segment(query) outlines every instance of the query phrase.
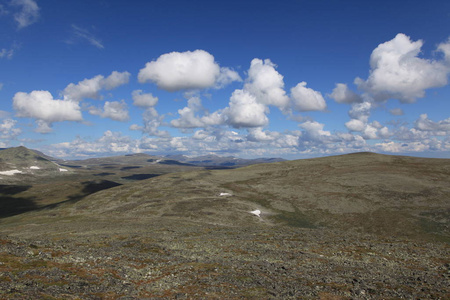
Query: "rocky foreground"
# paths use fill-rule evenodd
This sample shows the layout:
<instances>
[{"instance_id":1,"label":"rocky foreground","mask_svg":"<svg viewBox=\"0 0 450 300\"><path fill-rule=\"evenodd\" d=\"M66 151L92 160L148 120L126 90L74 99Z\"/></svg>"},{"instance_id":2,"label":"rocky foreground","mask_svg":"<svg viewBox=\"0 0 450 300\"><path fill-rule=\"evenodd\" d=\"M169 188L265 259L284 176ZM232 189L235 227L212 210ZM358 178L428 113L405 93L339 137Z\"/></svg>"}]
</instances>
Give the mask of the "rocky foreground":
<instances>
[{"instance_id":1,"label":"rocky foreground","mask_svg":"<svg viewBox=\"0 0 450 300\"><path fill-rule=\"evenodd\" d=\"M447 243L432 243L396 238L384 238L356 232L345 232L322 228L311 229L280 226L260 226L238 227L175 222L161 219L152 223L128 220L116 221L114 226L107 220L93 222L89 224L85 222L77 228L55 228L54 233L40 234L40 224L24 225L24 232L31 232L29 227L36 226L36 237L18 232L4 233L0 238L0 298L5 299L239 299L247 298L260 299L402 299L450 299L450 250Z\"/></svg>"}]
</instances>

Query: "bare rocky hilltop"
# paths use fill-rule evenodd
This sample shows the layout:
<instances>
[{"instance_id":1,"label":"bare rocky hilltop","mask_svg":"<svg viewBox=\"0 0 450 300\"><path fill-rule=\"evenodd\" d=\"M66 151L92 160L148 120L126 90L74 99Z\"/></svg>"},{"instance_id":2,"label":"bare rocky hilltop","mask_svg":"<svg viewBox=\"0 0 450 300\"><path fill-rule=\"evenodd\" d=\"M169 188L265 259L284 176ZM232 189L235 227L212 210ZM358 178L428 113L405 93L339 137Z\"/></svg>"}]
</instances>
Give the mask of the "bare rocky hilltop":
<instances>
[{"instance_id":1,"label":"bare rocky hilltop","mask_svg":"<svg viewBox=\"0 0 450 300\"><path fill-rule=\"evenodd\" d=\"M70 182L52 175L53 185L61 184L71 191L58 198L56 189L46 184L48 200L38 194L44 183L35 180L23 186L17 183L3 184L1 201L6 198L11 213L0 218L0 298L11 299L300 299L450 299L450 160L381 155L372 153L357 153L340 156L260 164L234 169L217 170L181 165L168 171L154 172L155 176L144 180L124 180L121 172L132 172L122 165L102 180L114 183L83 192L88 185L98 179L99 169L71 168L67 178L78 178L70 189ZM16 198L34 203L25 210L10 209ZM145 172L150 172L156 166L148 165Z\"/></svg>"}]
</instances>

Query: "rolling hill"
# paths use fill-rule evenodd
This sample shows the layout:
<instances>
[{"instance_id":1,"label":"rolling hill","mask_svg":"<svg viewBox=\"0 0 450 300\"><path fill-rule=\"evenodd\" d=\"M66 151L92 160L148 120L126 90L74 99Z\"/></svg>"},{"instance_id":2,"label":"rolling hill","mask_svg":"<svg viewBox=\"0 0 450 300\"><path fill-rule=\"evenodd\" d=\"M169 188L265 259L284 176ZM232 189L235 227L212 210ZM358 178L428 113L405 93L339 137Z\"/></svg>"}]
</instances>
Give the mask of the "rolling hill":
<instances>
[{"instance_id":1,"label":"rolling hill","mask_svg":"<svg viewBox=\"0 0 450 300\"><path fill-rule=\"evenodd\" d=\"M450 201L450 160L392 156L369 153L359 153L341 156L263 164L229 170L206 170L169 174L93 194L70 207L71 215L138 216L144 218L159 218L163 217L230 226L243 226L249 222L268 225L281 224L303 227L336 227L373 233L426 236L449 239ZM263 211L260 219L251 218L248 212L255 209ZM221 197L221 193L230 194Z\"/></svg>"},{"instance_id":2,"label":"rolling hill","mask_svg":"<svg viewBox=\"0 0 450 300\"><path fill-rule=\"evenodd\" d=\"M236 169L213 170L203 169L171 173L94 192L73 200L9 217L0 219L1 296L11 299L31 297L67 297L68 293L83 298L140 299L144 298L263 299L340 299L405 298L444 299L450 297L449 279L450 265L450 160L383 155L371 153L356 153L347 155L253 165Z\"/></svg>"},{"instance_id":3,"label":"rolling hill","mask_svg":"<svg viewBox=\"0 0 450 300\"><path fill-rule=\"evenodd\" d=\"M66 174L70 174L73 170L61 166L55 162L48 159L50 157L45 157L25 147L21 146L19 147L9 148L0 150L0 181L4 183L11 183L32 180L37 177L41 177L58 176Z\"/></svg>"}]
</instances>

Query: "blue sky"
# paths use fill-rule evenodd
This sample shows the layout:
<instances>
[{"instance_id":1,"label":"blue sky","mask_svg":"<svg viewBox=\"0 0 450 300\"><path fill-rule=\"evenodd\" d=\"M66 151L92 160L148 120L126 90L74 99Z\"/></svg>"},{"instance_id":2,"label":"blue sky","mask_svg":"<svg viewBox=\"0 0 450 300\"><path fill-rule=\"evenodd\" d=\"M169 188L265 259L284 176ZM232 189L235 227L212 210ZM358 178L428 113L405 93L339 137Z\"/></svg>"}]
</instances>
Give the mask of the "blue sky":
<instances>
[{"instance_id":1,"label":"blue sky","mask_svg":"<svg viewBox=\"0 0 450 300\"><path fill-rule=\"evenodd\" d=\"M201 155L210 153L243 157L282 157L292 159L363 151L450 158L450 30L450 3L446 1L110 1L70 1L0 0L0 148L23 145L57 157L74 158L132 153Z\"/></svg>"}]
</instances>

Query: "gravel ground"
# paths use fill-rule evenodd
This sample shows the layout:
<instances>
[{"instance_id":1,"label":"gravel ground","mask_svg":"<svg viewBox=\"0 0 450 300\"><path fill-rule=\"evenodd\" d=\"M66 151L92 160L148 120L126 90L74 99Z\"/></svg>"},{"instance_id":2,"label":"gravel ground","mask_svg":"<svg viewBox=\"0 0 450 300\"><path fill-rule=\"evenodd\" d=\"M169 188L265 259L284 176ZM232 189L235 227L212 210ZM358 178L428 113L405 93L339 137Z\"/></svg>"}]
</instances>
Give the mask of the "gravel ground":
<instances>
[{"instance_id":1,"label":"gravel ground","mask_svg":"<svg viewBox=\"0 0 450 300\"><path fill-rule=\"evenodd\" d=\"M282 226L259 226L239 227L211 225L162 219L150 222L123 220L118 219L113 222L85 222L77 228L63 234L61 228L42 231L40 226L36 225L35 236L31 237L30 230L0 235L0 299L160 299L241 299L245 298L262 299L402 299L450 299L450 253L448 244L420 242L416 240L385 238L373 235L321 228L311 229Z\"/></svg>"}]
</instances>

